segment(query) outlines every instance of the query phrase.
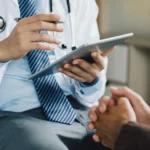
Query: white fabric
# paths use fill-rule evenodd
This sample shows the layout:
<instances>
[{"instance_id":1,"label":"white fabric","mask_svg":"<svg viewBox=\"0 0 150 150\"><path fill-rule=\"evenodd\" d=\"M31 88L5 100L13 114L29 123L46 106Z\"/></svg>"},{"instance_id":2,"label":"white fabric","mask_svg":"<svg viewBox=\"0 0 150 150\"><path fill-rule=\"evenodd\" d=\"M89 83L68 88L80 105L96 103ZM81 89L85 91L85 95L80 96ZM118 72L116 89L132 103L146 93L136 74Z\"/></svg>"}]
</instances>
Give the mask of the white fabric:
<instances>
[{"instance_id":1,"label":"white fabric","mask_svg":"<svg viewBox=\"0 0 150 150\"><path fill-rule=\"evenodd\" d=\"M71 0L71 4L73 20L74 25L75 41L77 47L80 46L85 43L89 43L93 41L99 40L99 34L96 20L98 13L98 9L95 1L93 0ZM72 95L81 103L85 105L90 107L96 104L97 104L98 99L103 95L105 90L106 76L106 68L102 71L100 76L101 84L94 89L96 91L89 94L91 95L85 93L85 94L81 93L81 89L82 89L78 82L62 74L56 74L56 78L61 88L67 93L67 91L70 92L70 88L73 84L75 90L72 90ZM18 18L20 17L20 13L18 5L18 0L0 0L0 16L2 16L5 20L7 24L7 26L4 32L0 33L0 41L8 37L14 28L16 24L14 18ZM68 19L68 15L66 3L66 0L54 0L54 13L60 14L65 21L64 27L65 29L64 35L65 43L71 47L70 26ZM36 0L38 9L40 13L49 13L49 0ZM3 79L3 75L4 75L7 68L9 62L4 64L2 62L0 65L0 84ZM65 54L69 52L63 51L61 50L57 47L54 52L55 52L55 59L58 59L65 55ZM68 84L67 89L65 85L65 90L63 87L64 84ZM105 66L108 66L107 65L107 57L105 60ZM92 87L86 87L87 89ZM84 90L86 91L85 87Z\"/></svg>"}]
</instances>

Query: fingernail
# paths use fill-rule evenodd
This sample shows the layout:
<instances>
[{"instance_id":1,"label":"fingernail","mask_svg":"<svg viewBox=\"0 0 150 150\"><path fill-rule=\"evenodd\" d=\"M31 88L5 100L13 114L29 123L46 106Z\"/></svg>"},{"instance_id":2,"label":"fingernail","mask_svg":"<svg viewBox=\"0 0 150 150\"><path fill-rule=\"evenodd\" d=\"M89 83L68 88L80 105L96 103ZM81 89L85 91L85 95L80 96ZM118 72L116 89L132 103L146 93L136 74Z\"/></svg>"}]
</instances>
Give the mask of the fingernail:
<instances>
[{"instance_id":1,"label":"fingernail","mask_svg":"<svg viewBox=\"0 0 150 150\"><path fill-rule=\"evenodd\" d=\"M93 53L92 56L95 57L98 55L95 53Z\"/></svg>"},{"instance_id":2,"label":"fingernail","mask_svg":"<svg viewBox=\"0 0 150 150\"><path fill-rule=\"evenodd\" d=\"M116 87L110 87L110 89L114 90L118 90L118 88Z\"/></svg>"},{"instance_id":3,"label":"fingernail","mask_svg":"<svg viewBox=\"0 0 150 150\"><path fill-rule=\"evenodd\" d=\"M64 27L60 25L59 26L59 30L62 31L64 30Z\"/></svg>"}]
</instances>

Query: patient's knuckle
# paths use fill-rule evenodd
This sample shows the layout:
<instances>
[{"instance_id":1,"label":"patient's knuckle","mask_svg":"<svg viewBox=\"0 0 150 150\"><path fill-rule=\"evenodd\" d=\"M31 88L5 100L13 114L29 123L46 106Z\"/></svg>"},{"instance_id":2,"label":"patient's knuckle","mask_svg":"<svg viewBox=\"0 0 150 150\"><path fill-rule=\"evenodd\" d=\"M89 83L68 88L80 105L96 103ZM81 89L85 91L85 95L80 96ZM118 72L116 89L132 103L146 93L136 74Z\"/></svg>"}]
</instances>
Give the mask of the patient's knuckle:
<instances>
[{"instance_id":1,"label":"patient's knuckle","mask_svg":"<svg viewBox=\"0 0 150 150\"><path fill-rule=\"evenodd\" d=\"M136 93L136 97L138 100L142 100L143 99L141 95L140 97L140 95Z\"/></svg>"},{"instance_id":2,"label":"patient's knuckle","mask_svg":"<svg viewBox=\"0 0 150 150\"><path fill-rule=\"evenodd\" d=\"M119 99L119 103L127 107L129 103L129 100L127 98L123 97Z\"/></svg>"},{"instance_id":3,"label":"patient's knuckle","mask_svg":"<svg viewBox=\"0 0 150 150\"><path fill-rule=\"evenodd\" d=\"M122 101L126 101L127 99L124 97L122 97L118 100Z\"/></svg>"},{"instance_id":4,"label":"patient's knuckle","mask_svg":"<svg viewBox=\"0 0 150 150\"><path fill-rule=\"evenodd\" d=\"M103 96L100 100L100 102L98 103L102 104L106 102L107 102L110 97L108 96Z\"/></svg>"}]
</instances>

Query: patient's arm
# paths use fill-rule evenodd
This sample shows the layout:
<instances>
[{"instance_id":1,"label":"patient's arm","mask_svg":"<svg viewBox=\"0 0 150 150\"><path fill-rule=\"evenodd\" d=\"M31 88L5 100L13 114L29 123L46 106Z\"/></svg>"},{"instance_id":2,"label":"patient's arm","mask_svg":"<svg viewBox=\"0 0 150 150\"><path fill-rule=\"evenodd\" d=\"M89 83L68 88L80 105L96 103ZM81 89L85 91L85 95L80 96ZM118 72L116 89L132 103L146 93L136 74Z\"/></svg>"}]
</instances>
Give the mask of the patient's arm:
<instances>
[{"instance_id":1,"label":"patient's arm","mask_svg":"<svg viewBox=\"0 0 150 150\"><path fill-rule=\"evenodd\" d=\"M150 127L146 127L146 126L133 123L132 124L131 122L123 126L122 130L121 131L117 141L115 145L115 150L150 150Z\"/></svg>"}]
</instances>

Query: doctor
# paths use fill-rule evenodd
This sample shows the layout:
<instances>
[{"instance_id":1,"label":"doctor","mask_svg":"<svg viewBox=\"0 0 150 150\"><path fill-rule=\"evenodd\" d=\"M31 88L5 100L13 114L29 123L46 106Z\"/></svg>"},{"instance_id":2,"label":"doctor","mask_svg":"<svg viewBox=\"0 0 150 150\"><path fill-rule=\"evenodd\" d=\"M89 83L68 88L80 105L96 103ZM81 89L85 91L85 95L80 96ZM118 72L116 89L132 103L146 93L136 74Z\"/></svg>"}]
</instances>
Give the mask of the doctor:
<instances>
[{"instance_id":1,"label":"doctor","mask_svg":"<svg viewBox=\"0 0 150 150\"><path fill-rule=\"evenodd\" d=\"M94 0L69 0L60 0L54 1L50 0L0 0L0 134L0 149L9 150L27 150L31 149L42 150L61 150L76 149L85 136L88 134L86 127L88 121L87 116L88 108L93 106L98 103L98 101L105 91L106 77L107 59L95 52L91 54L94 61L95 62L91 64L81 59L77 59L72 62L72 64L67 64L62 68L59 69L60 73L32 81L27 79L30 75L40 70L71 51L85 43L91 42L99 39L98 30L96 20L98 12L98 9ZM61 20L65 22L63 26L58 23L53 23ZM17 23L13 18L23 18ZM49 35L40 31L43 30L48 31Z\"/></svg>"}]
</instances>

